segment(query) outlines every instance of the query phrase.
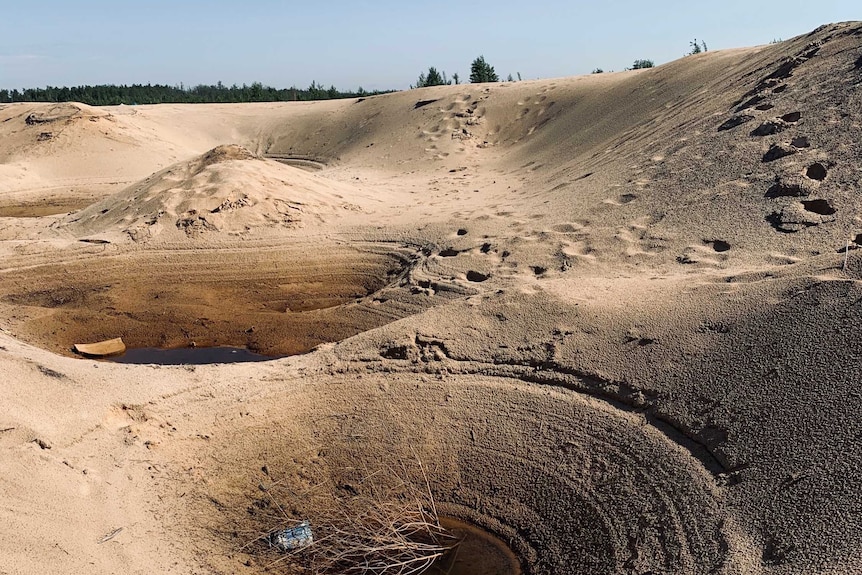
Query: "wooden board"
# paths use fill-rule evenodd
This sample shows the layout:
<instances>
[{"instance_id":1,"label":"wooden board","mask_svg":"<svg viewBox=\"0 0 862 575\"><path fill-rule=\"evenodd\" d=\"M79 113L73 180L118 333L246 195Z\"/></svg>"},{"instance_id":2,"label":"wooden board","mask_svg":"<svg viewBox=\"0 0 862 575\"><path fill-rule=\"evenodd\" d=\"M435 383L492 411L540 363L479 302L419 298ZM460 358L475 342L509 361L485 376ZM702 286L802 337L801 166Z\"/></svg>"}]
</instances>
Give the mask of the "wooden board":
<instances>
[{"instance_id":1,"label":"wooden board","mask_svg":"<svg viewBox=\"0 0 862 575\"><path fill-rule=\"evenodd\" d=\"M125 352L126 347L121 337L89 344L74 344L74 350L83 355L94 357L101 357L115 355Z\"/></svg>"}]
</instances>

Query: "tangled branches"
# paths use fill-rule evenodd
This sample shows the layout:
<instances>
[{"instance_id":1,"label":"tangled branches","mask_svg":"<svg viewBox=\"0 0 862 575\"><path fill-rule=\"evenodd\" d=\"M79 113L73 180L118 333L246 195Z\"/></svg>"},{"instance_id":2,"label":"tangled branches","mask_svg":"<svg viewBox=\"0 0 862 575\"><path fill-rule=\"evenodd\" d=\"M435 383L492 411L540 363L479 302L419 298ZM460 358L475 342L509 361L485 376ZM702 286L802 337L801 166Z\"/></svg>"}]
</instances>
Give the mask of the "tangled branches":
<instances>
[{"instance_id":1,"label":"tangled branches","mask_svg":"<svg viewBox=\"0 0 862 575\"><path fill-rule=\"evenodd\" d=\"M383 467L373 471L368 470L346 469L325 474L319 469L316 477L308 477L303 489L290 488L285 479L266 489L267 496L281 517L274 529L257 540L264 543L272 541L272 535L308 519L313 531L313 542L309 545L293 549L271 549L264 552L280 554L269 565L284 564L317 575L337 574L360 575L413 575L422 573L457 544L457 540L441 527L433 495L421 461L417 458L414 463L399 462L399 468Z\"/></svg>"}]
</instances>

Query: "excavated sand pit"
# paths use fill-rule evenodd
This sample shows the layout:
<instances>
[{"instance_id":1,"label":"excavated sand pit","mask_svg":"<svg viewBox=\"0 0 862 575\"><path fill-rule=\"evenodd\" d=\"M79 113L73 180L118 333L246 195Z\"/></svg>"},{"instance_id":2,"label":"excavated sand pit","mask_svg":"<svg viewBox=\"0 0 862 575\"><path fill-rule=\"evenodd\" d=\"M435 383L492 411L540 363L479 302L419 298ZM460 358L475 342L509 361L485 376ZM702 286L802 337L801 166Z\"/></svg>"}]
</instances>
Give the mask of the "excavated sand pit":
<instances>
[{"instance_id":1,"label":"excavated sand pit","mask_svg":"<svg viewBox=\"0 0 862 575\"><path fill-rule=\"evenodd\" d=\"M440 515L466 522L502 540L526 574L856 575L862 562L862 453L859 449L862 305L859 147L862 22L829 25L783 43L694 55L651 69L514 83L453 85L343 101L93 108L77 105L0 105L0 200L26 208L62 194L79 194L93 203L68 216L0 217L0 520L0 572L263 574L304 572L269 545L269 534L307 520L322 540L334 510L356 513L414 500L400 495L430 488ZM120 336L132 347L235 346L275 355L310 352L269 361L222 365L129 365L70 357L69 346Z\"/></svg>"},{"instance_id":2,"label":"excavated sand pit","mask_svg":"<svg viewBox=\"0 0 862 575\"><path fill-rule=\"evenodd\" d=\"M271 394L243 407L256 416L240 421L231 436L187 445L203 462L218 454L218 464L207 470L208 481L181 486L195 492L190 517L205 518L206 536L228 557L262 567L279 558L264 544L250 544L240 556L235 551L265 531L308 518L314 526L316 509L297 505L296 492L333 485L332 498L355 496L364 489L356 470L373 474L382 469L400 469L405 461L421 459L441 513L465 521L496 535L516 553L526 574L567 573L578 565L586 572L616 572L622 568L656 572L731 573L728 561L738 541L721 509L722 492L703 462L636 413L577 393L551 388L539 388L503 378L462 376L438 377L413 374L393 375L380 383L355 374L324 385L306 385L297 391ZM254 420L264 417L275 425L257 425Z\"/></svg>"},{"instance_id":3,"label":"excavated sand pit","mask_svg":"<svg viewBox=\"0 0 862 575\"><path fill-rule=\"evenodd\" d=\"M62 354L69 354L73 344L122 337L128 348L163 348L229 346L242 347L265 355L280 356L306 352L322 342L336 341L393 320L392 315L378 313L368 296L394 282L405 270L410 252L372 246L366 249L307 245L255 250L165 250L81 259L4 273L0 281L0 303L15 318L10 326L21 339Z\"/></svg>"}]
</instances>

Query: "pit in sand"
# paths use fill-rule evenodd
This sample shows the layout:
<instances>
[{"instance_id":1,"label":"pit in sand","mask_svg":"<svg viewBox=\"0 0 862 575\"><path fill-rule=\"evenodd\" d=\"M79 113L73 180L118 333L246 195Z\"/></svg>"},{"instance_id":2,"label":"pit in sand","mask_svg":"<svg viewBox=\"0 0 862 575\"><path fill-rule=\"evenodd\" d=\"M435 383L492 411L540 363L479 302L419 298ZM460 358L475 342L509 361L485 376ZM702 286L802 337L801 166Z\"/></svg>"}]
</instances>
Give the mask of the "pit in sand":
<instances>
[{"instance_id":1,"label":"pit in sand","mask_svg":"<svg viewBox=\"0 0 862 575\"><path fill-rule=\"evenodd\" d=\"M211 352L187 351L188 347L211 348L229 346L272 357L305 353L321 343L338 341L399 318L369 296L399 280L410 256L389 247L361 249L333 246L300 244L258 249L168 250L105 256L102 245L71 261L40 266L23 266L0 277L0 309L5 308L16 337L61 354L71 355L72 345L121 337L129 349L142 348L183 349L172 353L192 353L196 359Z\"/></svg>"}]
</instances>

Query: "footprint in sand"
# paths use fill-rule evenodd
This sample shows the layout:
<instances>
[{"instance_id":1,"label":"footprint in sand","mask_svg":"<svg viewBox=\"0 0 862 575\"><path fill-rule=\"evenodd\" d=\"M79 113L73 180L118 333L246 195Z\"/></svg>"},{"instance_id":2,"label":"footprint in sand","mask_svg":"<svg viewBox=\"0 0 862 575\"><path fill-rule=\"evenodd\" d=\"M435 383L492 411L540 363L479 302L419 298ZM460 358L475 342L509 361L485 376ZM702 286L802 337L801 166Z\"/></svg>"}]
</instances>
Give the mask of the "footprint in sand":
<instances>
[{"instance_id":1,"label":"footprint in sand","mask_svg":"<svg viewBox=\"0 0 862 575\"><path fill-rule=\"evenodd\" d=\"M721 240L704 240L704 245L687 246L681 255L676 258L677 262L684 265L691 265L696 264L718 266L727 259L726 253L730 248L730 244Z\"/></svg>"},{"instance_id":2,"label":"footprint in sand","mask_svg":"<svg viewBox=\"0 0 862 575\"><path fill-rule=\"evenodd\" d=\"M588 229L588 222L584 221L577 221L573 222L563 223L554 225L551 229L555 232L565 234L585 233Z\"/></svg>"},{"instance_id":3,"label":"footprint in sand","mask_svg":"<svg viewBox=\"0 0 862 575\"><path fill-rule=\"evenodd\" d=\"M601 201L602 203L616 206L620 206L631 203L638 198L638 196L630 193L626 193L619 196L615 198L609 198Z\"/></svg>"},{"instance_id":4,"label":"footprint in sand","mask_svg":"<svg viewBox=\"0 0 862 575\"><path fill-rule=\"evenodd\" d=\"M837 211L827 199L814 199L812 200L802 200L801 202L804 210L823 216L829 216L835 214Z\"/></svg>"},{"instance_id":5,"label":"footprint in sand","mask_svg":"<svg viewBox=\"0 0 862 575\"><path fill-rule=\"evenodd\" d=\"M772 144L768 150L763 156L761 162L766 163L771 162L797 153L797 148L780 143L781 144Z\"/></svg>"},{"instance_id":6,"label":"footprint in sand","mask_svg":"<svg viewBox=\"0 0 862 575\"><path fill-rule=\"evenodd\" d=\"M655 256L665 249L665 241L660 238L654 237L649 233L649 225L654 223L651 217L647 216L642 218L639 218L624 228L619 228L615 237L624 243L625 247L624 253L628 256Z\"/></svg>"},{"instance_id":7,"label":"footprint in sand","mask_svg":"<svg viewBox=\"0 0 862 575\"><path fill-rule=\"evenodd\" d=\"M802 116L801 112L796 111L782 115L782 116L765 121L750 133L751 136L759 137L777 134L782 131L795 124L800 120Z\"/></svg>"},{"instance_id":8,"label":"footprint in sand","mask_svg":"<svg viewBox=\"0 0 862 575\"><path fill-rule=\"evenodd\" d=\"M797 136L792 139L791 144L794 148L801 149L807 148L811 145L808 136Z\"/></svg>"},{"instance_id":9,"label":"footprint in sand","mask_svg":"<svg viewBox=\"0 0 862 575\"><path fill-rule=\"evenodd\" d=\"M708 245L712 247L713 251L720 253L726 252L731 249L731 244L723 240L716 239L714 240L704 240L704 244Z\"/></svg>"},{"instance_id":10,"label":"footprint in sand","mask_svg":"<svg viewBox=\"0 0 862 575\"><path fill-rule=\"evenodd\" d=\"M768 261L776 265L791 265L801 261L801 258L785 254L777 253L769 253L768 256Z\"/></svg>"},{"instance_id":11,"label":"footprint in sand","mask_svg":"<svg viewBox=\"0 0 862 575\"><path fill-rule=\"evenodd\" d=\"M471 270L466 273L466 279L471 282L476 283L480 283L486 281L491 278L490 274L487 274L472 270Z\"/></svg>"},{"instance_id":12,"label":"footprint in sand","mask_svg":"<svg viewBox=\"0 0 862 575\"><path fill-rule=\"evenodd\" d=\"M819 162L815 162L808 167L805 174L807 178L818 181L822 181L826 178L827 174L827 170L825 166Z\"/></svg>"},{"instance_id":13,"label":"footprint in sand","mask_svg":"<svg viewBox=\"0 0 862 575\"><path fill-rule=\"evenodd\" d=\"M585 262L593 262L596 258L596 254L594 249L588 241L583 240L571 242L565 241L560 244L559 252L568 258Z\"/></svg>"}]
</instances>

